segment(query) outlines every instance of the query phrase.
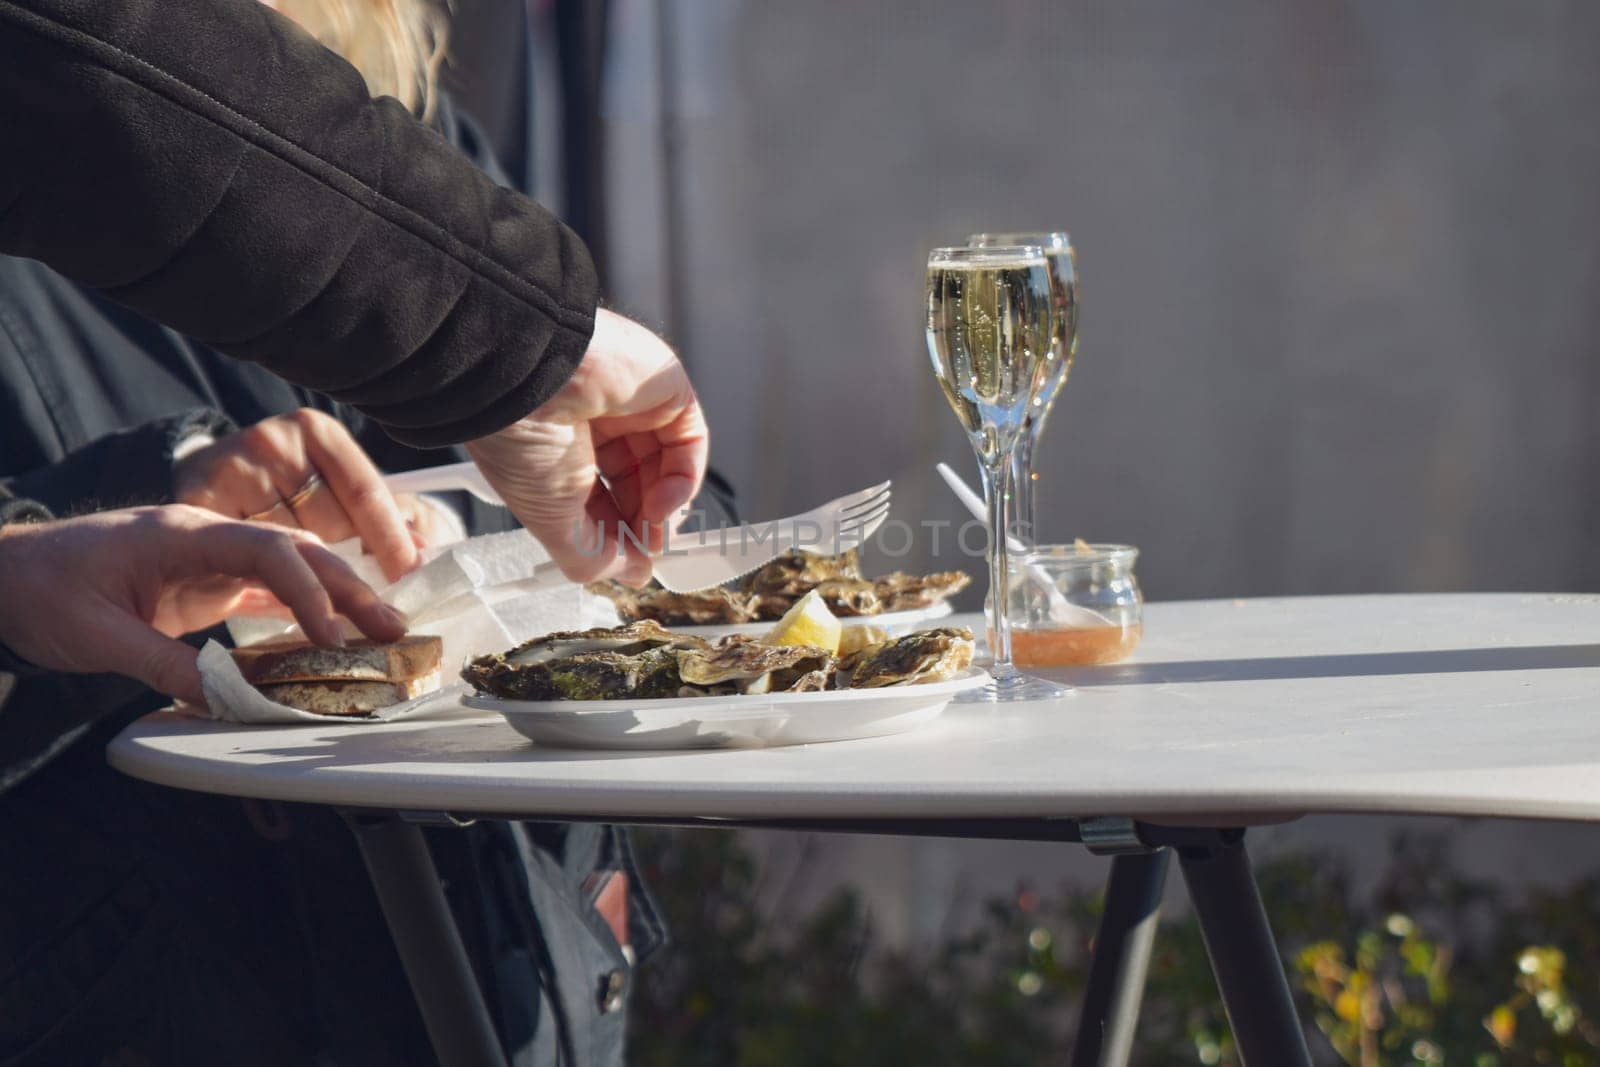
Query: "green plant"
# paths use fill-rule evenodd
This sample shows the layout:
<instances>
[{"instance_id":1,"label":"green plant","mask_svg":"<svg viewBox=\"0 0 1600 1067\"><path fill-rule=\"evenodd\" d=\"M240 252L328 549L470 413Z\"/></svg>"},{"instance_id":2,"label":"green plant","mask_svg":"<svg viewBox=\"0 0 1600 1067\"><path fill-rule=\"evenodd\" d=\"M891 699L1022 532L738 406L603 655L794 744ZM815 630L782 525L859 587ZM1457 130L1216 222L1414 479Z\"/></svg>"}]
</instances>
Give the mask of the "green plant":
<instances>
[{"instance_id":1,"label":"green plant","mask_svg":"<svg viewBox=\"0 0 1600 1067\"><path fill-rule=\"evenodd\" d=\"M632 1006L630 1060L638 1067L775 1067L882 1063L1020 1065L1064 1059L1102 905L1098 892L1070 886L1048 896L1023 885L1008 899L989 901L973 928L912 953L875 946L869 916L854 892L836 892L810 914L775 924L756 908L756 867L733 832L694 831L639 834L639 851L673 931L673 945L643 969ZM1451 869L1443 838L1398 837L1377 890L1358 900L1341 865L1327 855L1281 854L1258 864L1258 876L1305 1020L1314 1023L1313 1052L1320 1061L1357 1065L1466 1064L1476 1067L1600 1064L1600 879L1511 902ZM1135 1056L1138 1063L1230 1065L1237 1061L1196 923L1186 915L1164 921L1153 955Z\"/></svg>"}]
</instances>

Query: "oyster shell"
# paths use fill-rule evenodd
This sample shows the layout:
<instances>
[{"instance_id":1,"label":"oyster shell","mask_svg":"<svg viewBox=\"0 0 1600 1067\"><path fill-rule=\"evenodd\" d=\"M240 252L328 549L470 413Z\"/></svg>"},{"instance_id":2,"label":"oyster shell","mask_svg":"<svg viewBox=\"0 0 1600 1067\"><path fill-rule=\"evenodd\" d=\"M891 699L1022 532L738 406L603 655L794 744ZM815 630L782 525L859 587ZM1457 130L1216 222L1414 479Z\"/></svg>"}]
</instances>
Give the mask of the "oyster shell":
<instances>
[{"instance_id":1,"label":"oyster shell","mask_svg":"<svg viewBox=\"0 0 1600 1067\"><path fill-rule=\"evenodd\" d=\"M845 617L864 616L880 614L885 608L873 582L860 579L836 579L819 583L816 588L819 595L836 616Z\"/></svg>"},{"instance_id":2,"label":"oyster shell","mask_svg":"<svg viewBox=\"0 0 1600 1067\"><path fill-rule=\"evenodd\" d=\"M821 671L826 676L836 664L835 657L823 649L806 646L770 646L746 637L731 637L708 649L683 649L677 651L680 678L685 685L714 690L753 693L787 691L805 675Z\"/></svg>"},{"instance_id":3,"label":"oyster shell","mask_svg":"<svg viewBox=\"0 0 1600 1067\"><path fill-rule=\"evenodd\" d=\"M832 613L842 618L866 616L928 607L953 595L970 584L970 577L960 572L946 572L920 576L898 572L875 579L863 578L855 549L832 558L796 551L785 553L740 581L734 588L724 587L677 595L655 585L639 591L613 582L594 583L587 588L612 600L624 620L650 619L669 625L723 625L780 619L802 595L815 588Z\"/></svg>"},{"instance_id":4,"label":"oyster shell","mask_svg":"<svg viewBox=\"0 0 1600 1067\"><path fill-rule=\"evenodd\" d=\"M540 701L670 697L680 689L676 649L660 646L637 652L589 651L540 662L513 664L499 657L484 657L466 667L462 676L478 691L507 699Z\"/></svg>"},{"instance_id":5,"label":"oyster shell","mask_svg":"<svg viewBox=\"0 0 1600 1067\"><path fill-rule=\"evenodd\" d=\"M950 571L918 576L901 572L895 572L873 580L873 586L885 612L894 612L921 609L942 602L968 586L972 580L968 574L958 571Z\"/></svg>"},{"instance_id":6,"label":"oyster shell","mask_svg":"<svg viewBox=\"0 0 1600 1067\"><path fill-rule=\"evenodd\" d=\"M820 669L807 672L794 681L785 691L790 692L807 692L822 691L829 688L833 675L833 671Z\"/></svg>"},{"instance_id":7,"label":"oyster shell","mask_svg":"<svg viewBox=\"0 0 1600 1067\"><path fill-rule=\"evenodd\" d=\"M880 626L864 623L854 623L843 627L838 655L844 657L870 646L886 642L889 638L887 630Z\"/></svg>"},{"instance_id":8,"label":"oyster shell","mask_svg":"<svg viewBox=\"0 0 1600 1067\"><path fill-rule=\"evenodd\" d=\"M707 647L702 638L671 633L653 621L644 620L618 627L555 633L540 636L504 653L476 657L462 670L462 678L479 691L510 699L601 699L607 696L671 695L654 691L668 683L652 681L654 671L661 669L660 659L633 661L653 650ZM572 695L579 692L605 693L593 696ZM568 673L558 677L557 665Z\"/></svg>"},{"instance_id":9,"label":"oyster shell","mask_svg":"<svg viewBox=\"0 0 1600 1067\"><path fill-rule=\"evenodd\" d=\"M697 637L672 633L653 620L639 620L622 626L579 631L551 633L531 640L499 656L513 666L524 666L588 652L607 651L625 654L631 654L666 645L704 645L706 641Z\"/></svg>"},{"instance_id":10,"label":"oyster shell","mask_svg":"<svg viewBox=\"0 0 1600 1067\"><path fill-rule=\"evenodd\" d=\"M642 589L634 589L616 582L598 582L586 587L592 592L605 596L613 602L624 621L651 619L667 625L714 625L750 622L758 619L758 597L745 591L720 587L688 593L674 593L655 585Z\"/></svg>"},{"instance_id":11,"label":"oyster shell","mask_svg":"<svg viewBox=\"0 0 1600 1067\"><path fill-rule=\"evenodd\" d=\"M837 579L851 579L858 580L862 578L857 551L853 549L837 556L824 556L793 550L783 554L744 578L739 585L744 591L766 596L781 596L797 598L822 582Z\"/></svg>"},{"instance_id":12,"label":"oyster shell","mask_svg":"<svg viewBox=\"0 0 1600 1067\"><path fill-rule=\"evenodd\" d=\"M951 597L971 583L970 575L956 571L919 576L899 571L876 579L862 578L853 552L840 557L807 557L811 562L793 559L795 552L769 564L768 568L784 567L761 578L767 567L746 580L747 584L759 578L750 588L760 596L754 607L760 618L779 618L804 593L814 588L836 617L854 617L925 608Z\"/></svg>"},{"instance_id":13,"label":"oyster shell","mask_svg":"<svg viewBox=\"0 0 1600 1067\"><path fill-rule=\"evenodd\" d=\"M873 583L865 580L831 579L817 584L814 588L832 614L840 618L847 618L880 614L884 609ZM760 618L781 618L800 599L800 595L776 594L763 594L756 605Z\"/></svg>"},{"instance_id":14,"label":"oyster shell","mask_svg":"<svg viewBox=\"0 0 1600 1067\"><path fill-rule=\"evenodd\" d=\"M840 664L836 682L839 687L859 689L945 680L956 676L970 666L975 650L972 632L965 628L940 628L921 631L866 648L849 656Z\"/></svg>"},{"instance_id":15,"label":"oyster shell","mask_svg":"<svg viewBox=\"0 0 1600 1067\"><path fill-rule=\"evenodd\" d=\"M538 701L611 699L817 691L830 688L871 688L936 680L954 676L970 664L975 646L969 629L937 629L865 645L841 659L818 647L767 645L750 636L732 636L713 644L698 638L671 633L653 622L641 621L617 628L549 634L502 654L477 657L464 668L461 676L478 691L505 699Z\"/></svg>"}]
</instances>

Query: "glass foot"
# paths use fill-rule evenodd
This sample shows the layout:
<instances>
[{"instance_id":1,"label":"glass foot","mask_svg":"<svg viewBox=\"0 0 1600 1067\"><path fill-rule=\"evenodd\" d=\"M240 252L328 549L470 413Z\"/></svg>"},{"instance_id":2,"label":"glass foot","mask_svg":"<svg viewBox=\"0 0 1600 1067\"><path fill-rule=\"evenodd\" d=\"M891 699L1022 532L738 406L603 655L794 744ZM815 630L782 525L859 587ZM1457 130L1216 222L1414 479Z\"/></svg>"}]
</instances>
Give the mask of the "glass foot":
<instances>
[{"instance_id":1,"label":"glass foot","mask_svg":"<svg viewBox=\"0 0 1600 1067\"><path fill-rule=\"evenodd\" d=\"M1072 695L1076 690L1072 687L1018 672L1014 670L996 675L986 686L958 695L953 702L958 703L990 703L1051 700Z\"/></svg>"}]
</instances>

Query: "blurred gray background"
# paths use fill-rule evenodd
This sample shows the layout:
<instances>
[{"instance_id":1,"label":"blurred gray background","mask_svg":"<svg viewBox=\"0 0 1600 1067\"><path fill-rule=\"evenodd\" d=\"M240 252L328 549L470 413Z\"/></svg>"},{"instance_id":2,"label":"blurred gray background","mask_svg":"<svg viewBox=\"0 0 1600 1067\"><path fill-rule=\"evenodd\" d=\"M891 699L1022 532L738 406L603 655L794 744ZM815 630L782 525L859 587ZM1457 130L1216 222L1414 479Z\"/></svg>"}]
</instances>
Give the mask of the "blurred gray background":
<instances>
[{"instance_id":1,"label":"blurred gray background","mask_svg":"<svg viewBox=\"0 0 1600 1067\"><path fill-rule=\"evenodd\" d=\"M1080 354L1041 451L1043 535L1133 542L1143 550L1139 573L1150 599L1422 590L1592 590L1599 586L1600 428L1592 414L1600 381L1600 4L1544 1L1064 2L1060 0L614 0L603 105L612 301L678 343L708 407L716 464L737 484L749 518L785 516L883 477L893 477L898 518L965 519L930 469L940 458L972 472L971 453L931 379L920 324L925 253L982 229L1069 228L1083 279ZM1100 863L1063 848L832 839L820 864L790 834L756 838L774 867L805 860L813 883L861 882L889 934L907 939L939 929L968 902L1021 878L1098 877ZM1465 869L1514 881L1560 880L1594 865L1600 830L1480 821L1457 829L1457 858ZM1257 835L1257 847L1335 847L1374 865L1396 820L1317 819ZM900 565L982 570L946 543L937 559L926 540Z\"/></svg>"},{"instance_id":2,"label":"blurred gray background","mask_svg":"<svg viewBox=\"0 0 1600 1067\"><path fill-rule=\"evenodd\" d=\"M613 290L621 306L668 330L689 362L712 419L715 462L736 481L754 517L786 515L885 475L895 478L898 517L965 518L930 472L938 458L972 471L971 453L931 379L920 327L926 251L980 229L1069 228L1079 252L1084 308L1078 361L1041 450L1042 534L1137 543L1150 598L1421 590L1594 588L1600 439L1591 412L1600 389L1600 6L1590 3L1178 2L618 0L609 93ZM973 567L945 545L938 561L921 543L915 565ZM676 138L671 182L662 177L662 121ZM657 76L664 19L674 84Z\"/></svg>"}]
</instances>

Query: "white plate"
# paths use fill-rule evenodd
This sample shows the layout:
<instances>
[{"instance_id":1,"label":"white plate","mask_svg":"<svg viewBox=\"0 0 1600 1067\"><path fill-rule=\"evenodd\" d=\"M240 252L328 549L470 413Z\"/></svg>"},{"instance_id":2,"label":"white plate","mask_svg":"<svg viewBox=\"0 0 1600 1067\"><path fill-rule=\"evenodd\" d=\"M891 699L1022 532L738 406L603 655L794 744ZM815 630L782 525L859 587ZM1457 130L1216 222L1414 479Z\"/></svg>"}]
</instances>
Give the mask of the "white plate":
<instances>
[{"instance_id":1,"label":"white plate","mask_svg":"<svg viewBox=\"0 0 1600 1067\"><path fill-rule=\"evenodd\" d=\"M501 713L518 732L538 743L564 747L619 749L670 749L777 746L872 737L908 731L937 717L956 694L983 685L989 678L985 671L970 669L956 678L940 682L859 690L602 701L516 701L473 694L461 698L465 706Z\"/></svg>"},{"instance_id":2,"label":"white plate","mask_svg":"<svg viewBox=\"0 0 1600 1067\"><path fill-rule=\"evenodd\" d=\"M845 625L870 624L884 628L892 638L926 628L936 620L953 614L953 606L946 600L925 608L868 616L839 616L840 621ZM747 634L757 636L767 633L776 625L776 619L749 623L720 625L673 625L668 627L672 632L698 636L711 640L735 634Z\"/></svg>"}]
</instances>

